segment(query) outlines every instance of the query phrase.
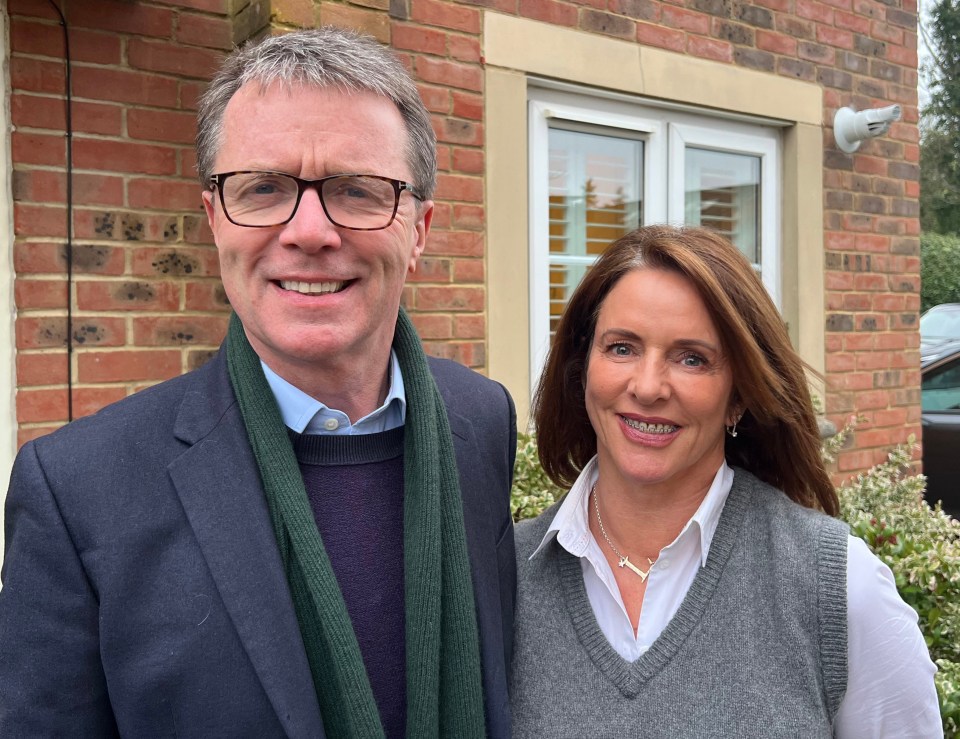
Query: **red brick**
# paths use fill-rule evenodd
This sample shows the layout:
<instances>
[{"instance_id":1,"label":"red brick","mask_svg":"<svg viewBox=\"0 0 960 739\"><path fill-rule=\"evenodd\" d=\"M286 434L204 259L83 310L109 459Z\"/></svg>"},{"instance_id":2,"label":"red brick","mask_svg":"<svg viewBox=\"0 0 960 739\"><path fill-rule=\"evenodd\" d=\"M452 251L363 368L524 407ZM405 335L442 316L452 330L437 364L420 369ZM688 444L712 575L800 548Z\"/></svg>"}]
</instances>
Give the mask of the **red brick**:
<instances>
[{"instance_id":1,"label":"red brick","mask_svg":"<svg viewBox=\"0 0 960 739\"><path fill-rule=\"evenodd\" d=\"M439 113L446 114L451 113L451 91L446 88L422 84L417 87L421 97L428 111Z\"/></svg>"},{"instance_id":2,"label":"red brick","mask_svg":"<svg viewBox=\"0 0 960 739\"><path fill-rule=\"evenodd\" d=\"M233 31L230 21L226 18L215 18L193 13L179 13L176 23L175 40L183 43L230 51L233 47Z\"/></svg>"},{"instance_id":3,"label":"red brick","mask_svg":"<svg viewBox=\"0 0 960 739\"><path fill-rule=\"evenodd\" d=\"M871 19L840 10L836 10L834 14L835 24L838 28L847 29L865 35L869 36L871 31Z\"/></svg>"},{"instance_id":4,"label":"red brick","mask_svg":"<svg viewBox=\"0 0 960 739\"><path fill-rule=\"evenodd\" d=\"M20 388L16 395L17 418L20 423L34 423L67 420L67 388L34 390Z\"/></svg>"},{"instance_id":5,"label":"red brick","mask_svg":"<svg viewBox=\"0 0 960 739\"><path fill-rule=\"evenodd\" d=\"M756 48L778 54L793 56L797 54L797 40L789 36L782 34L758 29L756 32Z\"/></svg>"},{"instance_id":6,"label":"red brick","mask_svg":"<svg viewBox=\"0 0 960 739\"><path fill-rule=\"evenodd\" d=\"M454 334L457 338L464 339L484 339L486 327L484 315L469 314L467 315L454 315Z\"/></svg>"},{"instance_id":7,"label":"red brick","mask_svg":"<svg viewBox=\"0 0 960 739\"><path fill-rule=\"evenodd\" d=\"M733 58L733 48L731 44L703 37L692 36L687 39L687 51L696 57L724 62L731 62Z\"/></svg>"},{"instance_id":8,"label":"red brick","mask_svg":"<svg viewBox=\"0 0 960 739\"><path fill-rule=\"evenodd\" d=\"M468 149L457 147L453 152L453 159L452 166L455 171L471 174L484 174L485 160L483 149Z\"/></svg>"},{"instance_id":9,"label":"red brick","mask_svg":"<svg viewBox=\"0 0 960 739\"><path fill-rule=\"evenodd\" d=\"M48 316L38 317L26 315L18 315L15 322L16 349L20 350L25 349L37 349L62 348L66 346L66 319L62 316Z\"/></svg>"},{"instance_id":10,"label":"red brick","mask_svg":"<svg viewBox=\"0 0 960 739\"><path fill-rule=\"evenodd\" d=\"M440 259L430 256L427 257L422 257L418 262L414 273L408 276L408 282L427 283L451 283L451 264L449 259Z\"/></svg>"},{"instance_id":11,"label":"red brick","mask_svg":"<svg viewBox=\"0 0 960 739\"><path fill-rule=\"evenodd\" d=\"M179 161L178 172L181 177L188 178L196 182L197 180L197 162L195 149L192 147L178 149L178 155ZM198 183L198 198L201 190Z\"/></svg>"},{"instance_id":12,"label":"red brick","mask_svg":"<svg viewBox=\"0 0 960 739\"><path fill-rule=\"evenodd\" d=\"M828 25L832 25L834 10L823 4L814 0L796 0L795 5L796 15L802 18L804 18Z\"/></svg>"},{"instance_id":13,"label":"red brick","mask_svg":"<svg viewBox=\"0 0 960 739\"><path fill-rule=\"evenodd\" d=\"M667 26L680 29L692 33L703 35L709 34L710 30L710 21L708 16L681 8L672 7L668 5L663 5L661 12L661 21Z\"/></svg>"},{"instance_id":14,"label":"red brick","mask_svg":"<svg viewBox=\"0 0 960 739\"><path fill-rule=\"evenodd\" d=\"M127 58L131 67L154 72L173 74L189 78L208 79L218 68L224 57L222 52L185 46L171 43L133 38L128 42Z\"/></svg>"},{"instance_id":15,"label":"red brick","mask_svg":"<svg viewBox=\"0 0 960 739\"><path fill-rule=\"evenodd\" d=\"M426 250L433 255L459 256L483 256L483 235L476 232L450 231L433 231L430 234Z\"/></svg>"},{"instance_id":16,"label":"red brick","mask_svg":"<svg viewBox=\"0 0 960 739\"><path fill-rule=\"evenodd\" d=\"M453 208L454 224L458 229L469 230L482 230L485 226L485 210L483 206L456 204Z\"/></svg>"},{"instance_id":17,"label":"red brick","mask_svg":"<svg viewBox=\"0 0 960 739\"><path fill-rule=\"evenodd\" d=\"M876 40L884 41L898 45L902 45L904 36L903 30L880 21L874 21L871 27L870 36Z\"/></svg>"},{"instance_id":18,"label":"red brick","mask_svg":"<svg viewBox=\"0 0 960 739\"><path fill-rule=\"evenodd\" d=\"M482 178L456 175L441 174L437 177L438 184L436 197L442 199L475 202L479 203L483 201L483 182Z\"/></svg>"},{"instance_id":19,"label":"red brick","mask_svg":"<svg viewBox=\"0 0 960 739\"><path fill-rule=\"evenodd\" d=\"M445 315L415 313L411 315L411 319L418 333L423 340L438 339L447 339L452 338L452 323L451 316Z\"/></svg>"},{"instance_id":20,"label":"red brick","mask_svg":"<svg viewBox=\"0 0 960 739\"><path fill-rule=\"evenodd\" d=\"M170 147L96 139L76 138L73 145L74 165L79 168L130 173L137 173L161 175L170 175L176 173L176 151Z\"/></svg>"},{"instance_id":21,"label":"red brick","mask_svg":"<svg viewBox=\"0 0 960 739\"><path fill-rule=\"evenodd\" d=\"M817 41L839 48L850 50L854 49L854 41L852 32L825 26L818 26L817 31Z\"/></svg>"},{"instance_id":22,"label":"red brick","mask_svg":"<svg viewBox=\"0 0 960 739\"><path fill-rule=\"evenodd\" d=\"M228 316L224 314L216 316L186 316L134 317L133 322L134 345L141 346L213 345L217 346L221 343L226 331Z\"/></svg>"},{"instance_id":23,"label":"red brick","mask_svg":"<svg viewBox=\"0 0 960 739\"><path fill-rule=\"evenodd\" d=\"M61 99L20 93L15 91L11 96L11 115L14 126L21 128L27 127L53 129L61 132L65 126L65 102Z\"/></svg>"},{"instance_id":24,"label":"red brick","mask_svg":"<svg viewBox=\"0 0 960 739\"><path fill-rule=\"evenodd\" d=\"M277 22L302 28L313 27L317 24L317 8L313 0L274 0L271 5L272 13Z\"/></svg>"},{"instance_id":25,"label":"red brick","mask_svg":"<svg viewBox=\"0 0 960 739\"><path fill-rule=\"evenodd\" d=\"M207 87L207 82L180 81L179 86L179 95L180 101L179 108L191 111L196 111L199 106L199 99Z\"/></svg>"},{"instance_id":26,"label":"red brick","mask_svg":"<svg viewBox=\"0 0 960 739\"><path fill-rule=\"evenodd\" d=\"M447 52L447 35L444 31L401 23L394 23L391 29L391 46L395 49L400 49L430 54L438 56L445 56Z\"/></svg>"},{"instance_id":27,"label":"red brick","mask_svg":"<svg viewBox=\"0 0 960 739\"><path fill-rule=\"evenodd\" d=\"M390 39L390 19L386 13L338 4L326 3L319 3L319 25L330 25L354 30L372 36L382 43L387 44Z\"/></svg>"},{"instance_id":28,"label":"red brick","mask_svg":"<svg viewBox=\"0 0 960 739\"><path fill-rule=\"evenodd\" d=\"M65 202L66 175L61 172L45 170L33 170L14 172L14 196L16 200L37 202L56 203ZM75 204L123 205L123 178L81 174L73 174L73 200Z\"/></svg>"},{"instance_id":29,"label":"red brick","mask_svg":"<svg viewBox=\"0 0 960 739\"><path fill-rule=\"evenodd\" d=\"M886 176L888 163L886 159L879 157L859 153L854 155L854 171L865 174L870 174Z\"/></svg>"},{"instance_id":30,"label":"red brick","mask_svg":"<svg viewBox=\"0 0 960 739\"><path fill-rule=\"evenodd\" d=\"M48 56L62 58L64 46L64 36L62 27L48 23L32 22L24 18L16 18L10 24L10 51L14 54L26 54Z\"/></svg>"},{"instance_id":31,"label":"red brick","mask_svg":"<svg viewBox=\"0 0 960 739\"><path fill-rule=\"evenodd\" d=\"M571 27L576 26L578 18L576 8L567 3L550 0L520 0L519 11L521 16L552 24Z\"/></svg>"},{"instance_id":32,"label":"red brick","mask_svg":"<svg viewBox=\"0 0 960 739\"><path fill-rule=\"evenodd\" d=\"M32 164L52 166L64 166L66 159L66 143L63 135L48 135L15 131L12 135L12 149L13 159L18 165L27 164Z\"/></svg>"},{"instance_id":33,"label":"red brick","mask_svg":"<svg viewBox=\"0 0 960 739\"><path fill-rule=\"evenodd\" d=\"M484 262L479 259L462 259L454 261L454 270L453 281L458 284L471 283L483 284L485 276L485 271Z\"/></svg>"},{"instance_id":34,"label":"red brick","mask_svg":"<svg viewBox=\"0 0 960 739\"><path fill-rule=\"evenodd\" d=\"M14 203L14 231L17 236L65 237L67 232L66 225L66 209L62 207Z\"/></svg>"},{"instance_id":35,"label":"red brick","mask_svg":"<svg viewBox=\"0 0 960 739\"><path fill-rule=\"evenodd\" d=\"M85 352L77 356L78 371L77 376L78 381L83 383L106 382L124 382L169 379L181 373L181 355L179 350L138 350L136 351L107 351Z\"/></svg>"},{"instance_id":36,"label":"red brick","mask_svg":"<svg viewBox=\"0 0 960 739\"><path fill-rule=\"evenodd\" d=\"M430 57L423 56L417 58L415 64L416 73L423 81L476 91L482 90L482 70L478 67L458 62L434 59Z\"/></svg>"},{"instance_id":37,"label":"red brick","mask_svg":"<svg viewBox=\"0 0 960 739\"><path fill-rule=\"evenodd\" d=\"M217 250L211 248L178 246L172 247L157 247L149 246L136 249L133 254L131 269L132 275L154 278L172 277L195 278L200 277L219 276L219 262Z\"/></svg>"},{"instance_id":38,"label":"red brick","mask_svg":"<svg viewBox=\"0 0 960 739\"><path fill-rule=\"evenodd\" d=\"M888 44L886 50L885 58L894 63L910 67L916 68L918 57L917 50L894 45Z\"/></svg>"},{"instance_id":39,"label":"red brick","mask_svg":"<svg viewBox=\"0 0 960 739\"><path fill-rule=\"evenodd\" d=\"M72 80L74 94L78 97L171 108L176 107L178 97L176 80L154 74L116 69L85 67L78 67L73 71Z\"/></svg>"},{"instance_id":40,"label":"red brick","mask_svg":"<svg viewBox=\"0 0 960 739\"><path fill-rule=\"evenodd\" d=\"M458 117L471 119L479 121L483 120L484 109L482 96L472 94L455 90L452 92L453 104L453 115Z\"/></svg>"},{"instance_id":41,"label":"red brick","mask_svg":"<svg viewBox=\"0 0 960 739\"><path fill-rule=\"evenodd\" d=\"M118 36L88 29L73 27L70 32L70 40L71 56L74 62L82 62L106 65L118 65L122 63L121 50L121 40Z\"/></svg>"},{"instance_id":42,"label":"red brick","mask_svg":"<svg viewBox=\"0 0 960 739\"><path fill-rule=\"evenodd\" d=\"M13 56L10 60L10 71L11 89L54 94L63 94L65 90L65 75L63 63Z\"/></svg>"},{"instance_id":43,"label":"red brick","mask_svg":"<svg viewBox=\"0 0 960 739\"><path fill-rule=\"evenodd\" d=\"M886 236L871 234L858 234L855 238L855 247L858 251L883 253L890 251L890 238Z\"/></svg>"},{"instance_id":44,"label":"red brick","mask_svg":"<svg viewBox=\"0 0 960 739\"><path fill-rule=\"evenodd\" d=\"M127 114L127 125L130 138L192 144L196 135L196 116L192 113L187 113L137 109L130 109Z\"/></svg>"},{"instance_id":45,"label":"red brick","mask_svg":"<svg viewBox=\"0 0 960 739\"><path fill-rule=\"evenodd\" d=\"M65 263L63 256L64 244L48 242L29 242L22 240L15 240L13 252L14 268L18 276L27 273L33 274L58 273L63 270Z\"/></svg>"},{"instance_id":46,"label":"red brick","mask_svg":"<svg viewBox=\"0 0 960 739\"><path fill-rule=\"evenodd\" d=\"M86 347L119 347L126 345L126 322L124 318L93 316L75 316L72 321L71 334L75 348Z\"/></svg>"},{"instance_id":47,"label":"red brick","mask_svg":"<svg viewBox=\"0 0 960 739\"><path fill-rule=\"evenodd\" d=\"M480 33L480 11L471 8L467 8L438 0L410 0L410 19L415 22L421 23L427 26L436 26L471 33Z\"/></svg>"},{"instance_id":48,"label":"red brick","mask_svg":"<svg viewBox=\"0 0 960 739\"><path fill-rule=\"evenodd\" d=\"M50 385L66 383L68 374L67 369L68 356L64 353L32 353L18 352L16 356L16 374L19 387Z\"/></svg>"},{"instance_id":49,"label":"red brick","mask_svg":"<svg viewBox=\"0 0 960 739\"><path fill-rule=\"evenodd\" d=\"M191 211L201 212L203 208L202 204L200 186L194 181L137 178L128 181L128 193L129 205L134 208Z\"/></svg>"},{"instance_id":50,"label":"red brick","mask_svg":"<svg viewBox=\"0 0 960 739\"><path fill-rule=\"evenodd\" d=\"M137 3L123 2L111 0L97 0L97 2L70 3L67 9L68 22L71 27L76 26L131 34L169 38L171 34L173 26L173 12L167 9L151 7Z\"/></svg>"},{"instance_id":51,"label":"red brick","mask_svg":"<svg viewBox=\"0 0 960 739\"><path fill-rule=\"evenodd\" d=\"M15 303L18 310L65 308L67 297L66 282L62 280L29 280L19 279L14 283Z\"/></svg>"},{"instance_id":52,"label":"red brick","mask_svg":"<svg viewBox=\"0 0 960 739\"><path fill-rule=\"evenodd\" d=\"M74 418L80 418L92 414L109 405L122 399L127 396L126 388L113 386L115 387L86 387L74 388L73 395L73 412Z\"/></svg>"},{"instance_id":53,"label":"red brick","mask_svg":"<svg viewBox=\"0 0 960 739\"><path fill-rule=\"evenodd\" d=\"M481 61L481 48L477 38L459 35L449 35L448 42L449 55L454 59L461 61L473 63L477 63Z\"/></svg>"},{"instance_id":54,"label":"red brick","mask_svg":"<svg viewBox=\"0 0 960 739\"><path fill-rule=\"evenodd\" d=\"M81 310L97 311L106 310L112 311L179 310L179 290L177 285L170 282L152 281L135 281L111 282L81 280L76 282L77 307Z\"/></svg>"},{"instance_id":55,"label":"red brick","mask_svg":"<svg viewBox=\"0 0 960 739\"><path fill-rule=\"evenodd\" d=\"M213 244L214 242L212 233L205 215L195 216L185 216L183 220L183 240L192 244Z\"/></svg>"},{"instance_id":56,"label":"red brick","mask_svg":"<svg viewBox=\"0 0 960 739\"><path fill-rule=\"evenodd\" d=\"M204 281L192 281L185 284L185 309L201 311L223 311L229 309L229 303L222 285L219 280L214 281L206 280Z\"/></svg>"},{"instance_id":57,"label":"red brick","mask_svg":"<svg viewBox=\"0 0 960 739\"><path fill-rule=\"evenodd\" d=\"M484 307L484 291L482 287L464 287L454 286L431 287L425 286L416 288L416 304L418 309L428 311L434 310L445 311L481 311Z\"/></svg>"},{"instance_id":58,"label":"red brick","mask_svg":"<svg viewBox=\"0 0 960 739\"><path fill-rule=\"evenodd\" d=\"M686 47L686 36L683 32L666 28L653 24L637 22L637 39L638 43L657 47L679 52L683 52Z\"/></svg>"}]
</instances>

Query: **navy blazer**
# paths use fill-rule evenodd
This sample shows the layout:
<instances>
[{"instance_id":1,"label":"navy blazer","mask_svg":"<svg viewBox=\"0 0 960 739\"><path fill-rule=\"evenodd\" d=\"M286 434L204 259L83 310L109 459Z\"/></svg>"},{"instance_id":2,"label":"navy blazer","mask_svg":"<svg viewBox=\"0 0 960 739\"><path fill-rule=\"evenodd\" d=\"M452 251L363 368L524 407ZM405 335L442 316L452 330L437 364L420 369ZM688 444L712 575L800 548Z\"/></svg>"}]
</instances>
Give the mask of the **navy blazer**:
<instances>
[{"instance_id":1,"label":"navy blazer","mask_svg":"<svg viewBox=\"0 0 960 739\"><path fill-rule=\"evenodd\" d=\"M257 469L227 373L223 350L205 367L139 393L24 446L16 458L6 505L6 546L0 594L0 737L71 736L320 737L323 728L313 683ZM514 545L508 497L517 438L513 401L502 386L447 360L428 360L447 407L456 453L479 628L488 735L507 738L510 733L507 669L511 659L515 580Z\"/></svg>"}]
</instances>

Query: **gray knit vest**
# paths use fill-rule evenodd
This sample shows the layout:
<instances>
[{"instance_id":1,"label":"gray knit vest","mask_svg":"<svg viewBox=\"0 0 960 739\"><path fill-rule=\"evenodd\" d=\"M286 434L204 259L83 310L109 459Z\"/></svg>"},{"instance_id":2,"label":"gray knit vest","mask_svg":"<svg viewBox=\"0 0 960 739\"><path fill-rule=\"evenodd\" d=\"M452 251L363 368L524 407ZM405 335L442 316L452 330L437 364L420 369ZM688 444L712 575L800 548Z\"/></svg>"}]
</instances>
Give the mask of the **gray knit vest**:
<instances>
[{"instance_id":1,"label":"gray knit vest","mask_svg":"<svg viewBox=\"0 0 960 739\"><path fill-rule=\"evenodd\" d=\"M847 675L846 560L848 528L841 522L793 503L784 494L738 468L713 539L706 565L701 568L676 614L650 648L634 663L625 662L611 647L600 630L586 595L580 561L553 542L529 561L556 512L556 506L537 519L517 526L518 592L511 685L514 737L642 737L647 738L830 737L835 713L845 691Z\"/></svg>"}]
</instances>

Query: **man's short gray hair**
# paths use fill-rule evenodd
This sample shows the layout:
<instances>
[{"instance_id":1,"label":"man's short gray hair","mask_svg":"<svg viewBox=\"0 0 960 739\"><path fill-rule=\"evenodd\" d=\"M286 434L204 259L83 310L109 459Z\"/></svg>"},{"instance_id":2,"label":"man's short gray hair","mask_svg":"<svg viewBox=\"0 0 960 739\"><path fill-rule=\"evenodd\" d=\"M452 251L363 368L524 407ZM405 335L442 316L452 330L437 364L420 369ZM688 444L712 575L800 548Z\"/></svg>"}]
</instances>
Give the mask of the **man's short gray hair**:
<instances>
[{"instance_id":1,"label":"man's short gray hair","mask_svg":"<svg viewBox=\"0 0 960 739\"><path fill-rule=\"evenodd\" d=\"M405 124L408 141L407 158L418 195L424 199L431 197L436 185L436 140L429 115L409 74L393 53L372 38L347 30L328 26L317 29L299 31L246 44L227 58L200 100L198 115L197 166L201 182L206 186L213 171L215 158L222 141L224 112L231 98L243 85L252 82L265 86L278 82L288 87L297 84L336 89L346 92L369 92L386 97L396 105Z\"/></svg>"}]
</instances>

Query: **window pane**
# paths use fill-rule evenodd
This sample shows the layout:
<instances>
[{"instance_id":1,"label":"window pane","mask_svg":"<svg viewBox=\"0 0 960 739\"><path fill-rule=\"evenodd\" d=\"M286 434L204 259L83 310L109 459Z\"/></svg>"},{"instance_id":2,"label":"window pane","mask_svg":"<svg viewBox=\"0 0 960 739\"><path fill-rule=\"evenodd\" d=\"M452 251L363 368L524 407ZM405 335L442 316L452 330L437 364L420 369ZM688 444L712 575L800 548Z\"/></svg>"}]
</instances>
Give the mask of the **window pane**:
<instances>
[{"instance_id":1,"label":"window pane","mask_svg":"<svg viewBox=\"0 0 960 739\"><path fill-rule=\"evenodd\" d=\"M642 218L642 186L643 142L635 139L551 128L549 134L549 249L551 334L572 292L589 266L611 242L640 225Z\"/></svg>"},{"instance_id":2,"label":"window pane","mask_svg":"<svg viewBox=\"0 0 960 739\"><path fill-rule=\"evenodd\" d=\"M750 155L726 153L687 146L685 153L685 221L688 225L699 225L713 229L731 240L759 270L761 262L760 239L760 157Z\"/></svg>"},{"instance_id":3,"label":"window pane","mask_svg":"<svg viewBox=\"0 0 960 739\"><path fill-rule=\"evenodd\" d=\"M952 362L934 370L930 370L922 379L922 411L940 411L960 409L960 362Z\"/></svg>"}]
</instances>

